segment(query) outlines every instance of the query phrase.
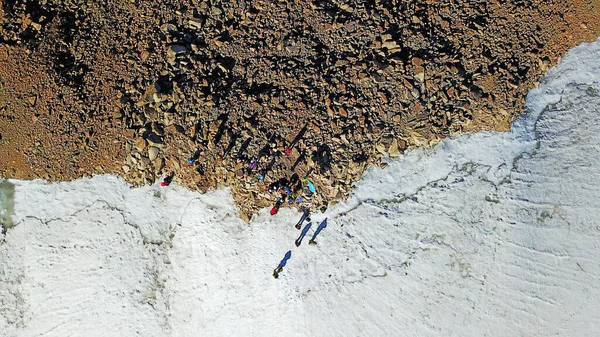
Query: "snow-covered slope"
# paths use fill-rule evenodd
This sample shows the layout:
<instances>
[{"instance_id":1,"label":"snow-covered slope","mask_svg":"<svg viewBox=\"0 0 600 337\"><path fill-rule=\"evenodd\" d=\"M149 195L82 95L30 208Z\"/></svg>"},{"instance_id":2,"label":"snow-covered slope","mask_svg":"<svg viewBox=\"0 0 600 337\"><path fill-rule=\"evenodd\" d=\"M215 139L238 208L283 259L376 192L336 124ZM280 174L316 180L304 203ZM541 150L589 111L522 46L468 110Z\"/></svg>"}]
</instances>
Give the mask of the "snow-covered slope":
<instances>
[{"instance_id":1,"label":"snow-covered slope","mask_svg":"<svg viewBox=\"0 0 600 337\"><path fill-rule=\"evenodd\" d=\"M265 210L248 225L238 218L229 192L222 190L202 195L174 186L163 188L156 186L131 189L118 177L102 176L65 183L11 181L15 185L14 226L3 238L0 249L0 336L509 336L598 336L600 292L600 160L600 41L573 49L528 97L528 114L518 121L509 133L482 133L452 138L429 150L415 150L389 166L366 173L349 202L331 207L326 214L314 214L311 234L324 217L329 217L328 227L319 234L316 246L308 246L308 236L298 249L293 244L299 233L293 226L300 214L286 208L273 217ZM278 280L270 275L288 249L293 254Z\"/></svg>"}]
</instances>

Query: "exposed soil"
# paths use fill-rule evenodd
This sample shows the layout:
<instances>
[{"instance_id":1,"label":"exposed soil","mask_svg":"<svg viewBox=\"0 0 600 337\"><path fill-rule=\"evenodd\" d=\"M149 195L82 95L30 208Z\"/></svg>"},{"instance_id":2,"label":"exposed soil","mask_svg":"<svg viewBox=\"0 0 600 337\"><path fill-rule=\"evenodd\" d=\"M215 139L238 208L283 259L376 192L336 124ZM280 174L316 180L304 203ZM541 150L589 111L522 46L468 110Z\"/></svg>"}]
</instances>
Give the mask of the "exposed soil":
<instances>
[{"instance_id":1,"label":"exposed soil","mask_svg":"<svg viewBox=\"0 0 600 337\"><path fill-rule=\"evenodd\" d=\"M526 94L547 69L556 64L564 53L581 42L594 40L600 34L599 1L564 0L546 1L295 1L198 1L170 0L158 2L129 0L86 2L71 0L0 0L0 176L31 179L68 180L95 173L117 173L133 184L149 184L161 175L172 174L179 184L204 191L222 185L229 185L244 217L274 202L265 187L278 180L306 177L315 184L317 194L305 193L313 207L322 207L346 195L368 165L379 165L381 156L397 157L410 147L431 145L454 133L508 129L510 122L521 112ZM197 159L192 166L185 161L191 157Z\"/></svg>"}]
</instances>

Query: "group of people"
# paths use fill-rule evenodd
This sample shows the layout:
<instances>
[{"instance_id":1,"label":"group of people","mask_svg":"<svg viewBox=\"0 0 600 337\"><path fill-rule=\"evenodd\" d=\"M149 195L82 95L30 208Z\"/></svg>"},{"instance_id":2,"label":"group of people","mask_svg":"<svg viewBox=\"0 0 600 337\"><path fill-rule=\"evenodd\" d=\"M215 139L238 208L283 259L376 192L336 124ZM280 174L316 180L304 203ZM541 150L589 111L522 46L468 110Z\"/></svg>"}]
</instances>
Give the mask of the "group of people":
<instances>
[{"instance_id":1,"label":"group of people","mask_svg":"<svg viewBox=\"0 0 600 337\"><path fill-rule=\"evenodd\" d=\"M295 203L300 204L306 201L310 201L311 196L316 193L316 189L313 183L308 179L308 175L303 178L299 178L298 174L294 173L290 179L282 178L268 186L267 190L272 197L274 197L275 204L271 211L271 215L276 214L283 203L286 202L291 205ZM259 164L254 160L250 160L246 169L246 175L256 169ZM187 163L190 165L194 165L198 162L199 156L199 151L196 151L193 156L187 158ZM170 185L174 176L173 174L165 177L160 185L164 187ZM261 173L258 177L261 181L261 174L264 180L264 175Z\"/></svg>"},{"instance_id":2,"label":"group of people","mask_svg":"<svg viewBox=\"0 0 600 337\"><path fill-rule=\"evenodd\" d=\"M276 215L280 206L287 201L290 205L295 203L300 204L305 201L310 201L311 196L316 193L316 189L313 183L308 179L308 175L301 179L297 174L293 174L290 179L282 178L268 186L267 190L275 201L275 205L271 210L270 215ZM302 230L300 235L295 241L295 246L299 247L303 239L310 229L312 224L310 217L310 212L307 206L302 206L303 214L301 218L295 226L296 229L300 230L304 220L309 221ZM273 272L273 277L277 279L291 257L291 251L288 251ZM316 245L315 237L327 226L327 218L322 221L309 241L309 245ZM169 186L173 179L174 173L165 177L160 185L164 187ZM199 154L197 151L193 156L187 159L188 164L193 165L198 161ZM250 172L257 167L257 161L251 160L248 165L248 171Z\"/></svg>"},{"instance_id":3,"label":"group of people","mask_svg":"<svg viewBox=\"0 0 600 337\"><path fill-rule=\"evenodd\" d=\"M312 223L309 216L310 212L307 208L303 208L303 215L298 223L294 228L300 229L302 224L305 220L309 222L306 225L302 230L300 235L295 241L296 248L301 245L303 239L311 228ZM280 273L282 272L288 261L291 257L291 251L288 251L273 272L273 277L278 278ZM320 224L314 232L312 237L309 241L309 245L316 245L316 238L323 229L327 227L327 218L325 218Z\"/></svg>"},{"instance_id":4,"label":"group of people","mask_svg":"<svg viewBox=\"0 0 600 337\"><path fill-rule=\"evenodd\" d=\"M271 211L271 215L276 214L282 203L286 202L291 205L295 203L300 204L306 201L309 201L312 196L316 191L313 183L306 177L299 179L298 175L294 174L290 180L283 178L269 185L267 189L268 193L274 198L275 204Z\"/></svg>"}]
</instances>

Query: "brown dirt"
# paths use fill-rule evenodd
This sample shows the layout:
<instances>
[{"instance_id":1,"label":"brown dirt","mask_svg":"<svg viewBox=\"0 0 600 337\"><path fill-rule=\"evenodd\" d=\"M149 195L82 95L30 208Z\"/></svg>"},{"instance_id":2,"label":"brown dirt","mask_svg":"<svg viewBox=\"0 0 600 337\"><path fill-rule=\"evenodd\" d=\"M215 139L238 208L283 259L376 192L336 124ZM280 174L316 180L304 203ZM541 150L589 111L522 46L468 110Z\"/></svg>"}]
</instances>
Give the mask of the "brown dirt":
<instances>
[{"instance_id":1,"label":"brown dirt","mask_svg":"<svg viewBox=\"0 0 600 337\"><path fill-rule=\"evenodd\" d=\"M0 157L4 159L0 165L1 176L28 179L39 177L54 180L70 179L93 173L120 173L110 167L115 167L114 158L118 156L123 157L124 153L121 145L125 140L122 136L123 132L117 129L89 128L90 124L97 125L102 123L88 123L89 116L83 115L76 92L71 87L58 85L49 75L52 70L47 68L43 59L23 48L0 45L0 76L3 82L0 97L1 112L0 116L1 136Z\"/></svg>"},{"instance_id":2,"label":"brown dirt","mask_svg":"<svg viewBox=\"0 0 600 337\"><path fill-rule=\"evenodd\" d=\"M512 1L388 1L384 3L355 1L304 1L300 2L167 0L158 2L115 0L81 5L73 0L0 0L0 176L28 179L68 180L95 173L122 174L131 184L148 184L164 173L175 173L176 182L202 191L222 185L230 186L244 216L274 202L264 189L268 184L296 173L315 182L318 192L311 200L315 208L345 196L367 166L377 165L382 155L398 156L413 146L431 145L452 134L485 130L506 130L522 109L525 96L547 69L556 64L566 51L583 41L593 41L600 33L598 0ZM306 131L289 155L282 153L304 126ZM185 160L197 152L200 160L192 167ZM258 181L256 175L267 168L265 181ZM258 160L258 168L250 171L249 160Z\"/></svg>"}]
</instances>

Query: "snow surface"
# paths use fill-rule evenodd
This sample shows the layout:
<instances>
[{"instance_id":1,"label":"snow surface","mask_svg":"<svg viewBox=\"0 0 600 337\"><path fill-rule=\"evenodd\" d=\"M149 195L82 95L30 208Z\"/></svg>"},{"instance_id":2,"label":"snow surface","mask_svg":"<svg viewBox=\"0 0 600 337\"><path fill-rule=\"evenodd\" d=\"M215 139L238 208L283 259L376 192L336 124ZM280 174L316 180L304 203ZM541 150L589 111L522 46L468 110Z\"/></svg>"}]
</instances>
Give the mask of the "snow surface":
<instances>
[{"instance_id":1,"label":"snow surface","mask_svg":"<svg viewBox=\"0 0 600 337\"><path fill-rule=\"evenodd\" d=\"M367 172L356 186L354 198L313 217L313 228L298 249L293 243L299 232L293 226L301 214L288 208L271 217L265 209L247 225L237 215L231 195L226 189L204 194L193 193L177 186L130 188L120 177L101 176L64 183L15 181L13 222L17 225L0 238L0 336L518 336L597 336L600 323L600 220L600 160L600 40L572 50L527 97L528 114L517 121L508 133L485 132L448 139L434 148L415 150L385 168ZM270 275L288 249L293 254L278 280ZM329 217L328 227L318 236L316 247L306 243L323 218Z\"/></svg>"}]
</instances>

